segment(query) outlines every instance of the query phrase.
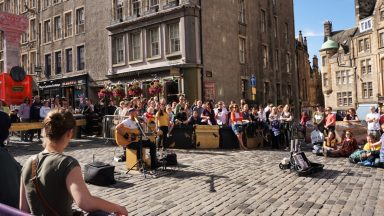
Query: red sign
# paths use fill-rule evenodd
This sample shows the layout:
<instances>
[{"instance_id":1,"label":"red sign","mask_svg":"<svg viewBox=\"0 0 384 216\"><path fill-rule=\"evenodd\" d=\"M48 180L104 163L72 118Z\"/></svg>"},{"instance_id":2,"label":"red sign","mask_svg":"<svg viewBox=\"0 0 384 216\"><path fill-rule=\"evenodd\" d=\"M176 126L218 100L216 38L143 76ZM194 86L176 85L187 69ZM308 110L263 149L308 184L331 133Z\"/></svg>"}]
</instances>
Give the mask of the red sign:
<instances>
[{"instance_id":1,"label":"red sign","mask_svg":"<svg viewBox=\"0 0 384 216\"><path fill-rule=\"evenodd\" d=\"M4 73L0 74L0 99L6 102L7 105L17 105L21 104L26 97L31 98L32 96L32 78L30 75L26 75L25 79L23 81L19 82L14 81L8 73Z\"/></svg>"}]
</instances>

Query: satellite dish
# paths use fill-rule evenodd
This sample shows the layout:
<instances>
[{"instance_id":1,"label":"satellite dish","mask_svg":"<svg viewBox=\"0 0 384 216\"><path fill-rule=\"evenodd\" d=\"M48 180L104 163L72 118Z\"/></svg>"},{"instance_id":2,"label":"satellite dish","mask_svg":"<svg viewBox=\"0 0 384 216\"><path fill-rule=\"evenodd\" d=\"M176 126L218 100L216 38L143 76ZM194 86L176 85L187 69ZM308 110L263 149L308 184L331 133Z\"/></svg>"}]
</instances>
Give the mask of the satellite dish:
<instances>
[{"instance_id":1,"label":"satellite dish","mask_svg":"<svg viewBox=\"0 0 384 216\"><path fill-rule=\"evenodd\" d=\"M26 76L26 72L25 71L22 67L18 66L13 66L15 67L12 67L10 71L10 75L13 80L17 82L20 82L24 80Z\"/></svg>"}]
</instances>

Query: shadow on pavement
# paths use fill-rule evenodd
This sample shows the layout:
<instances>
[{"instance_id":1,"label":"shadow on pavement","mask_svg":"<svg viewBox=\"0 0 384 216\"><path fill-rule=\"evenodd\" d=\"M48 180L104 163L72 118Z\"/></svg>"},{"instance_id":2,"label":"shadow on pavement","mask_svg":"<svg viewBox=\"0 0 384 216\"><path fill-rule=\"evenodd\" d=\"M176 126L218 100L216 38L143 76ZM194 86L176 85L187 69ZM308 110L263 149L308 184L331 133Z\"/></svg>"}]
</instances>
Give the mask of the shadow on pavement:
<instances>
[{"instance_id":1,"label":"shadow on pavement","mask_svg":"<svg viewBox=\"0 0 384 216\"><path fill-rule=\"evenodd\" d=\"M314 178L323 179L334 179L336 178L344 172L341 171L328 169L324 169L323 171L316 173L312 174L310 177Z\"/></svg>"}]
</instances>

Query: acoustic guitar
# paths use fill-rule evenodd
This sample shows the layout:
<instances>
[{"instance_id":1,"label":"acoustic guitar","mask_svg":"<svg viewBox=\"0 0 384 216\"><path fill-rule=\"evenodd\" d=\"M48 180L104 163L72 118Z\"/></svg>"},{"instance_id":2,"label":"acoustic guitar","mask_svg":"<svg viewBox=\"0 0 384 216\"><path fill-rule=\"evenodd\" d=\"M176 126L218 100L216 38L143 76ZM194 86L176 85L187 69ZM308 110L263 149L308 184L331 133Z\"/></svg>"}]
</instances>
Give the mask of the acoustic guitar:
<instances>
[{"instance_id":1,"label":"acoustic guitar","mask_svg":"<svg viewBox=\"0 0 384 216\"><path fill-rule=\"evenodd\" d=\"M124 132L121 134L117 131L119 130L115 130L115 139L117 144L121 146L127 146L133 142L138 142L139 140L139 135L141 135L140 131L137 129L131 129L124 127L121 130ZM124 137L124 134L128 134L128 137Z\"/></svg>"}]
</instances>

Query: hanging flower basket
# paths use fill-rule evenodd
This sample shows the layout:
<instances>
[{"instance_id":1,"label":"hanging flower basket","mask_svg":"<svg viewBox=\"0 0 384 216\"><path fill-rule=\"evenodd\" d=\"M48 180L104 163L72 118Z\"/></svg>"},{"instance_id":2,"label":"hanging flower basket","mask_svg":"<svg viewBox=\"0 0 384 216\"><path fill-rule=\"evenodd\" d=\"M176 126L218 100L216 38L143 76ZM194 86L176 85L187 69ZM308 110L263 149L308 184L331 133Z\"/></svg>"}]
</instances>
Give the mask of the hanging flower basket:
<instances>
[{"instance_id":1,"label":"hanging flower basket","mask_svg":"<svg viewBox=\"0 0 384 216\"><path fill-rule=\"evenodd\" d=\"M140 83L137 81L133 81L133 82L128 84L128 95L131 96L140 96L142 92L142 89L140 87Z\"/></svg>"},{"instance_id":2,"label":"hanging flower basket","mask_svg":"<svg viewBox=\"0 0 384 216\"><path fill-rule=\"evenodd\" d=\"M114 100L118 103L126 97L124 86L121 84L116 85L113 89L112 92L112 93Z\"/></svg>"},{"instance_id":3,"label":"hanging flower basket","mask_svg":"<svg viewBox=\"0 0 384 216\"><path fill-rule=\"evenodd\" d=\"M152 81L149 86L148 90L149 94L154 95L160 94L162 92L163 88L163 87L159 80L156 79Z\"/></svg>"}]
</instances>

